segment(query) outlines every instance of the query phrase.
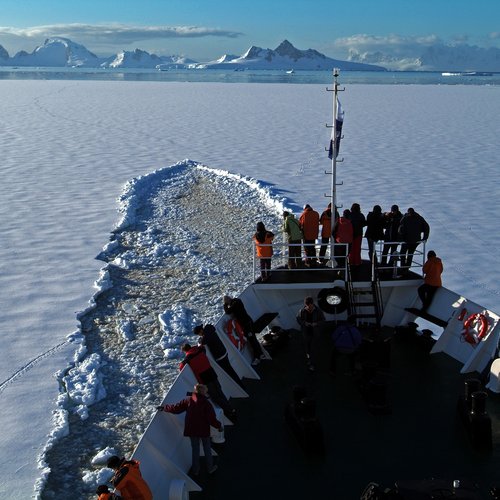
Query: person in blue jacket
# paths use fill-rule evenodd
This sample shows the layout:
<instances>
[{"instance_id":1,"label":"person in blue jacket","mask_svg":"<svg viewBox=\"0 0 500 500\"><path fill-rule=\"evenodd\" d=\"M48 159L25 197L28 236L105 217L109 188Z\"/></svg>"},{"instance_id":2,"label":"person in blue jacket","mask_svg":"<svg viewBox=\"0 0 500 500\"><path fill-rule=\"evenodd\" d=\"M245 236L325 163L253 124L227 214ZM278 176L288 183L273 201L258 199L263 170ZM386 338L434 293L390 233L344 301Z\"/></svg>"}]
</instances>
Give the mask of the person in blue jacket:
<instances>
[{"instance_id":1,"label":"person in blue jacket","mask_svg":"<svg viewBox=\"0 0 500 500\"><path fill-rule=\"evenodd\" d=\"M352 318L348 318L348 320L337 327L332 334L332 338L333 346L330 363L330 373L335 376L337 364L337 357L340 355L348 356L351 373L354 375L355 371L356 355L362 341L362 335L356 326L354 326Z\"/></svg>"}]
</instances>

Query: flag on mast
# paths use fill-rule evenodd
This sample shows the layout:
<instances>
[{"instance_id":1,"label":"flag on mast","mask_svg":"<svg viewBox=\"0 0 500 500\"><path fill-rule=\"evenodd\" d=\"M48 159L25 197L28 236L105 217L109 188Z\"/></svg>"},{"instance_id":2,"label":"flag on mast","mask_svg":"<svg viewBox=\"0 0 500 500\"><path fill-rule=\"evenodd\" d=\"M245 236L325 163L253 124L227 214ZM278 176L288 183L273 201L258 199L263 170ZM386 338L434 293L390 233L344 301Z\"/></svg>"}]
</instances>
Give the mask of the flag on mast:
<instances>
[{"instance_id":1,"label":"flag on mast","mask_svg":"<svg viewBox=\"0 0 500 500\"><path fill-rule=\"evenodd\" d=\"M329 152L328 157L333 160L334 139L335 143L336 157L337 157L339 152L340 142L342 134L342 128L344 117L344 112L342 108L341 103L337 97L337 113L335 121L335 127L332 127L332 131L330 143L329 148ZM336 134L336 138L335 140L334 134Z\"/></svg>"}]
</instances>

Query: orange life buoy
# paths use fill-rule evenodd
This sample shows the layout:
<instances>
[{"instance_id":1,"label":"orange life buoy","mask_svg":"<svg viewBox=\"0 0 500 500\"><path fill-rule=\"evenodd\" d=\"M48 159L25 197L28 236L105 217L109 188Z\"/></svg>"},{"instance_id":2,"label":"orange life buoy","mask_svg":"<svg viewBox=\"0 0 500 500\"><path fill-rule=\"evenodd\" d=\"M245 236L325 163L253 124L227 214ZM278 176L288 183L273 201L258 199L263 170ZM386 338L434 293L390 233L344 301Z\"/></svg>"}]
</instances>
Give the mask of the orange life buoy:
<instances>
[{"instance_id":1,"label":"orange life buoy","mask_svg":"<svg viewBox=\"0 0 500 500\"><path fill-rule=\"evenodd\" d=\"M241 351L244 347L246 343L246 339L245 338L243 329L237 320L231 318L226 324L226 331L230 340L237 349Z\"/></svg>"},{"instance_id":2,"label":"orange life buoy","mask_svg":"<svg viewBox=\"0 0 500 500\"><path fill-rule=\"evenodd\" d=\"M478 344L481 340L487 336L488 329L489 325L488 320L484 314L480 313L475 313L467 317L463 324L464 328L461 334L465 341L466 342L472 345Z\"/></svg>"}]
</instances>

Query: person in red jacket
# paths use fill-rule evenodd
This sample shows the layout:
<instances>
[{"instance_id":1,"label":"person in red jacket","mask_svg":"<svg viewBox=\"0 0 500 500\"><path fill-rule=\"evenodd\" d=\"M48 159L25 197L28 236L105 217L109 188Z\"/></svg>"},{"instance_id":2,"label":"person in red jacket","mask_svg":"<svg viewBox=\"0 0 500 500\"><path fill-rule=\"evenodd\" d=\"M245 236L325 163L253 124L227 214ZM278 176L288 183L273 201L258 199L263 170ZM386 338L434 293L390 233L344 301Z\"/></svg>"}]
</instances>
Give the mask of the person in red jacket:
<instances>
[{"instance_id":1,"label":"person in red jacket","mask_svg":"<svg viewBox=\"0 0 500 500\"><path fill-rule=\"evenodd\" d=\"M206 353L205 347L201 346L192 346L187 343L182 346L182 350L185 354L185 357L178 367L182 370L186 364L190 367L194 374L198 383L206 385L208 389L208 393L211 399L219 406L223 409L225 415L229 418L234 420L237 414L230 404L223 392L219 382L218 377L215 371L212 367Z\"/></svg>"},{"instance_id":2,"label":"person in red jacket","mask_svg":"<svg viewBox=\"0 0 500 500\"><path fill-rule=\"evenodd\" d=\"M443 271L443 265L441 259L437 257L435 251L430 250L427 255L427 261L423 264L424 282L418 289L418 295L422 302L422 306L421 311L424 312L428 309L437 290L442 284L441 275Z\"/></svg>"},{"instance_id":3,"label":"person in red jacket","mask_svg":"<svg viewBox=\"0 0 500 500\"><path fill-rule=\"evenodd\" d=\"M113 485L120 493L122 500L152 500L153 497L150 488L142 477L139 467L139 462L135 460L126 460L117 456L111 456L107 463L107 467L113 469L115 473L111 481Z\"/></svg>"},{"instance_id":4,"label":"person in red jacket","mask_svg":"<svg viewBox=\"0 0 500 500\"><path fill-rule=\"evenodd\" d=\"M335 231L335 242L337 243L348 244L335 246L335 258L337 262L337 266L343 268L346 262L346 258L349 253L353 239L353 227L350 218L350 211L346 209L341 217L337 220Z\"/></svg>"},{"instance_id":5,"label":"person in red jacket","mask_svg":"<svg viewBox=\"0 0 500 500\"><path fill-rule=\"evenodd\" d=\"M322 227L321 232L321 244L319 255L320 259L319 259L322 264L326 264L328 260L325 257L327 248L332 232L332 216L331 203L329 203L326 209L322 213L320 217L320 223Z\"/></svg>"},{"instance_id":6,"label":"person in red jacket","mask_svg":"<svg viewBox=\"0 0 500 500\"><path fill-rule=\"evenodd\" d=\"M184 428L184 436L189 437L191 442L192 454L192 459L191 474L198 475L200 471L200 441L203 447L206 461L207 472L211 474L216 471L217 465L213 465L213 459L211 450L210 429L211 425L220 431L223 429L222 424L216 417L214 409L207 397L208 390L206 386L202 384L195 384L194 391L189 398L184 399L176 404L168 404L163 406L159 406L157 410L177 414L186 412Z\"/></svg>"},{"instance_id":7,"label":"person in red jacket","mask_svg":"<svg viewBox=\"0 0 500 500\"><path fill-rule=\"evenodd\" d=\"M318 212L314 211L310 205L306 204L302 213L299 219L300 226L303 233L303 237L304 249L306 256L305 262L307 266L314 266L316 262L316 250L315 245L319 230L319 216Z\"/></svg>"}]
</instances>

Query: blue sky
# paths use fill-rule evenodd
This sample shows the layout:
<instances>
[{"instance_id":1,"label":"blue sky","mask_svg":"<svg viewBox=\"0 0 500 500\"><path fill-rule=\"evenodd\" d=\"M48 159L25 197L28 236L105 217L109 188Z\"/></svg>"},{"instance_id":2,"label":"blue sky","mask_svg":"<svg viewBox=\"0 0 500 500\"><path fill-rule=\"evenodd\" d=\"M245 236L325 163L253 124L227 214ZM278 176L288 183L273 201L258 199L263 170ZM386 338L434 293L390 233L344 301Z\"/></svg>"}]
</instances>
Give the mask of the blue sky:
<instances>
[{"instance_id":1,"label":"blue sky","mask_svg":"<svg viewBox=\"0 0 500 500\"><path fill-rule=\"evenodd\" d=\"M98 55L110 55L122 50L131 50L137 47L161 55L182 54L200 61L214 59L225 53L241 54L252 45L274 49L282 40L287 39L300 49L314 48L331 57L344 59L350 50L367 51L383 51L414 55L424 46L438 42L447 43L461 42L484 47L500 47L500 0L254 0L250 2L217 0L1 0L0 43L11 55L22 49L30 52L50 36L64 36L84 45Z\"/></svg>"}]
</instances>

